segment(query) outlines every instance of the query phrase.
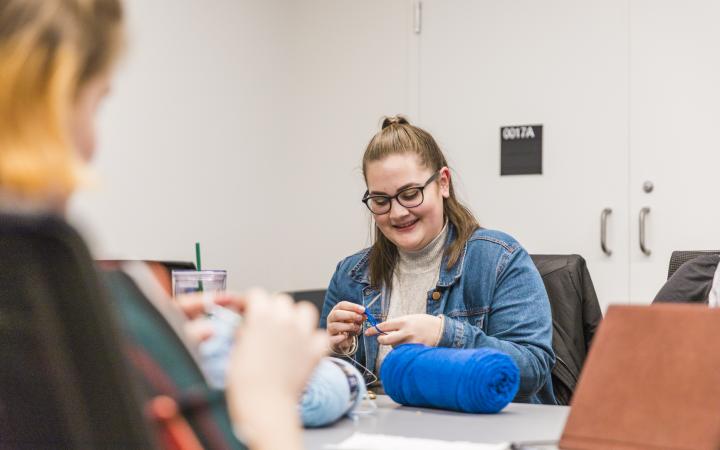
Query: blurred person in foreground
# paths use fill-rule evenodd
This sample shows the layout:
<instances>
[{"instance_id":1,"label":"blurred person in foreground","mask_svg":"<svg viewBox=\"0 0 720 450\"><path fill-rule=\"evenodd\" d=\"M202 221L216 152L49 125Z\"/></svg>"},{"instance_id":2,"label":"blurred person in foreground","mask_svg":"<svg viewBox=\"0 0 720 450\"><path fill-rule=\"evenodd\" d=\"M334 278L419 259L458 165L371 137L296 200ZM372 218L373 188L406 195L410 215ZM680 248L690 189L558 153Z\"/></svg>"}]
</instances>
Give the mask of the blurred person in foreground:
<instances>
[{"instance_id":1,"label":"blurred person in foreground","mask_svg":"<svg viewBox=\"0 0 720 450\"><path fill-rule=\"evenodd\" d=\"M120 0L0 0L0 211L8 213L47 213L63 215L70 196L87 178L87 164L95 150L95 118L99 107L110 88L114 66L123 46L123 8ZM297 411L297 400L310 373L327 348L327 338L315 328L317 314L310 304L295 304L286 296L271 296L257 289L242 297L228 294L215 298L216 302L241 311L244 317L228 370L227 393L223 393L220 411L211 416L213 420L231 423L231 432L223 437L222 448L243 448L232 433L233 427L252 449L278 448L290 449L301 448L301 429ZM203 315L196 299L191 298L181 303L189 321ZM123 323L124 330L131 334L139 331L135 324ZM194 340L192 335L185 335L177 342ZM162 326L162 315L158 318L151 326ZM180 362L192 370L192 360ZM134 336L139 344L148 343L140 336ZM118 316L126 321L127 316L119 311Z\"/></svg>"}]
</instances>

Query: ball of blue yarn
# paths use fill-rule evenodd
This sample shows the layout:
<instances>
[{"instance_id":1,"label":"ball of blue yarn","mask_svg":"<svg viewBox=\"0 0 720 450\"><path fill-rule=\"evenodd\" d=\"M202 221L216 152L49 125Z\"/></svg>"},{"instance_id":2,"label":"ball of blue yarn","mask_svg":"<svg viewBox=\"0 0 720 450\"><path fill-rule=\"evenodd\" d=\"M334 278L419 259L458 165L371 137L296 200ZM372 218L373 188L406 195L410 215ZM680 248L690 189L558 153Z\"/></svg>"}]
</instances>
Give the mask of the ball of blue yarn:
<instances>
[{"instance_id":1,"label":"ball of blue yarn","mask_svg":"<svg viewBox=\"0 0 720 450\"><path fill-rule=\"evenodd\" d=\"M359 405L366 393L366 389L363 378L360 372L348 362L335 358L324 358L316 368L305 388L300 404L301 419L305 427L319 427L333 423L345 415L353 411Z\"/></svg>"},{"instance_id":2,"label":"ball of blue yarn","mask_svg":"<svg viewBox=\"0 0 720 450\"><path fill-rule=\"evenodd\" d=\"M503 409L515 396L519 387L519 369L509 355L490 348L470 349L456 349L429 347L418 344L406 344L397 347L386 356L381 367L380 375L384 390L395 402L405 405L446 409L471 413L496 413Z\"/></svg>"}]
</instances>

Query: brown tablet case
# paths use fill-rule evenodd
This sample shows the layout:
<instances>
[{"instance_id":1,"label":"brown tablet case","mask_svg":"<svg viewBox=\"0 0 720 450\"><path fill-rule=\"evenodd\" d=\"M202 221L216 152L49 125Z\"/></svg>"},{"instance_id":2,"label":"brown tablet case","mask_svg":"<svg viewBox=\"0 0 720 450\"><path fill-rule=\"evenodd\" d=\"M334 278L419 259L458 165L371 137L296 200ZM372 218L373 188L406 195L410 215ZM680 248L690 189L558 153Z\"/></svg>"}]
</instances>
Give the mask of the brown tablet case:
<instances>
[{"instance_id":1,"label":"brown tablet case","mask_svg":"<svg viewBox=\"0 0 720 450\"><path fill-rule=\"evenodd\" d=\"M703 305L660 304L649 306L611 306L595 337L571 404L571 409L560 443L560 449L587 450L687 449L691 450L720 449L720 309L710 309Z\"/></svg>"}]
</instances>

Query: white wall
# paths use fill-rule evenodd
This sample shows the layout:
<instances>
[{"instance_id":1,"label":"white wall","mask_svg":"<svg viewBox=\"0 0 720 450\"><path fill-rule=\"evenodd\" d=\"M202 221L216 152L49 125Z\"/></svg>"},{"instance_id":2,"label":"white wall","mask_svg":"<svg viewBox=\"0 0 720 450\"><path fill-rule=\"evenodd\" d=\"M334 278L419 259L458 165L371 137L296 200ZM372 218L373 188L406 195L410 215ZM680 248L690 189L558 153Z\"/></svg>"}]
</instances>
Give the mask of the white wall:
<instances>
[{"instance_id":1,"label":"white wall","mask_svg":"<svg viewBox=\"0 0 720 450\"><path fill-rule=\"evenodd\" d=\"M378 131L381 116L406 111L409 100L408 80L409 68L408 58L410 2L403 0L375 0L359 2L347 0L306 0L294 3L292 30L294 34L290 48L292 75L289 103L291 113L286 130L286 172L290 184L286 186L283 212L284 228L278 241L287 250L286 257L278 262L279 283L285 288L325 286L340 259L369 245L369 214L360 200L365 190L361 169L362 154L369 140Z\"/></svg>"},{"instance_id":2,"label":"white wall","mask_svg":"<svg viewBox=\"0 0 720 450\"><path fill-rule=\"evenodd\" d=\"M554 0L544 6L533 3L424 0L423 35L412 34L412 0L128 0L129 48L100 121L101 141L95 166L102 183L75 198L71 218L85 230L98 258L194 259L193 242L202 242L206 268L227 268L231 289L260 284L276 291L324 287L339 259L369 244L369 217L359 200L364 190L360 167L361 154L384 114L405 113L436 136L456 167L460 193L486 226L512 232L533 252L577 252L587 257L602 297L616 302L628 298L630 264L642 265L649 288L634 296L646 300L663 283L667 254L675 248L716 248L713 232L698 228L698 222L710 224L704 206L711 203L714 159L693 124L713 122L718 64L700 56L714 49L715 27L695 25L718 9L715 1L695 0L689 5L622 0L582 6ZM500 123L546 123L545 174L541 177L498 177L497 131ZM648 233L654 252L650 258L638 253L636 212L645 204L653 207ZM611 239L612 259L599 251L599 213L612 205ZM557 198L537 187L561 185L564 202L546 203L537 200ZM649 196L639 190L643 180L656 181L656 191ZM695 165L686 177L678 176L678 159ZM582 125L597 126L602 135L588 140ZM695 186L692 205L687 199L685 185ZM680 30L683 39L661 33L666 29ZM584 218L572 226L566 217L574 214ZM588 191L601 197L596 204L587 199ZM515 17L518 9L537 13ZM610 197L608 185L621 193ZM475 59L476 73L466 70ZM657 147L655 135L668 145ZM632 179L632 197L625 185ZM627 95L629 81L635 90Z\"/></svg>"},{"instance_id":3,"label":"white wall","mask_svg":"<svg viewBox=\"0 0 720 450\"><path fill-rule=\"evenodd\" d=\"M100 120L100 143L95 164L101 183L79 194L72 205L70 218L85 231L97 258L127 258L193 260L195 240L202 243L204 268L227 268L231 290L258 284L276 290L325 287L338 260L368 244L368 216L359 200L364 190L359 164L364 146L378 127L380 115L406 111L408 101L407 72L409 1L371 0L359 5L348 0L130 0L126 2L130 38L128 51Z\"/></svg>"}]
</instances>

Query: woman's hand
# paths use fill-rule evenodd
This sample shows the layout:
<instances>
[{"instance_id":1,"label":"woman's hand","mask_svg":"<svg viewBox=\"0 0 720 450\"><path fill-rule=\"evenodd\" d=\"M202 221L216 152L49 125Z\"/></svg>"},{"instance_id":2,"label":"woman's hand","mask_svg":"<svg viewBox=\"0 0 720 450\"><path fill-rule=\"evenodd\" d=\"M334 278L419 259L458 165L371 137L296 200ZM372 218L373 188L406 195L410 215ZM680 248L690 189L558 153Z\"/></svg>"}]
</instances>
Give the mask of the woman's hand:
<instances>
[{"instance_id":1,"label":"woman's hand","mask_svg":"<svg viewBox=\"0 0 720 450\"><path fill-rule=\"evenodd\" d=\"M378 336L378 343L384 345L391 345L393 346L408 343L418 343L430 346L437 346L440 340L443 329L443 324L444 320L442 316L436 316L425 314L414 314L400 317L383 322L377 325L379 329L387 334ZM375 327L366 329L365 336L373 336L379 334Z\"/></svg>"},{"instance_id":2,"label":"woman's hand","mask_svg":"<svg viewBox=\"0 0 720 450\"><path fill-rule=\"evenodd\" d=\"M244 297L238 294L227 292L196 292L178 296L175 301L185 315L188 320L184 325L185 332L194 342L198 343L208 339L213 336L214 328L212 323L206 316L206 314L213 304L233 310L241 315L244 310L246 302Z\"/></svg>"},{"instance_id":3,"label":"woman's hand","mask_svg":"<svg viewBox=\"0 0 720 450\"><path fill-rule=\"evenodd\" d=\"M260 290L253 290L245 298L243 319L240 325L228 373L227 401L234 422L251 448L260 450L268 448L296 449L301 445L301 434L297 403L308 378L321 357L327 352L328 340L324 331L316 329L318 317L317 311L312 304L305 302L295 304L288 295L270 295Z\"/></svg>"},{"instance_id":4,"label":"woman's hand","mask_svg":"<svg viewBox=\"0 0 720 450\"><path fill-rule=\"evenodd\" d=\"M357 335L361 332L362 324L365 319L364 315L365 307L348 301L341 301L334 306L327 318L327 331L332 349L338 353L345 353L352 347L352 337Z\"/></svg>"},{"instance_id":5,"label":"woman's hand","mask_svg":"<svg viewBox=\"0 0 720 450\"><path fill-rule=\"evenodd\" d=\"M242 314L247 303L245 297L242 295L230 292L196 292L192 293L180 295L175 299L180 308L190 320L197 318L205 313L207 308L213 304L225 307L231 309L240 314Z\"/></svg>"}]
</instances>

